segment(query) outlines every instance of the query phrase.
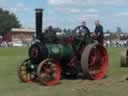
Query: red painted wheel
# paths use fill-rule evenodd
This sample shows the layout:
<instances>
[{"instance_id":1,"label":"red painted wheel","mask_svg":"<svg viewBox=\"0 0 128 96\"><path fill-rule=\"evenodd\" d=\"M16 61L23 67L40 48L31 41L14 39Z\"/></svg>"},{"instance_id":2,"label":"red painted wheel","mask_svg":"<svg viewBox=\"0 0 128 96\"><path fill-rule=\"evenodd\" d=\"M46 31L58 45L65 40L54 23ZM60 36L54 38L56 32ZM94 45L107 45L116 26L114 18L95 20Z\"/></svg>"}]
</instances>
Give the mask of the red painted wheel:
<instances>
[{"instance_id":1,"label":"red painted wheel","mask_svg":"<svg viewBox=\"0 0 128 96\"><path fill-rule=\"evenodd\" d=\"M108 55L106 50L103 46L96 44L91 44L87 46L84 50L82 54L81 61L81 66L83 67L81 67L85 77L89 78L87 79L98 80L104 78L106 74L108 65Z\"/></svg>"},{"instance_id":2,"label":"red painted wheel","mask_svg":"<svg viewBox=\"0 0 128 96\"><path fill-rule=\"evenodd\" d=\"M57 84L59 81L61 77L61 68L59 64L55 61L51 59L47 59L43 61L39 64L39 66L37 70L37 74L39 79L41 83L42 84L47 86L51 86Z\"/></svg>"},{"instance_id":3,"label":"red painted wheel","mask_svg":"<svg viewBox=\"0 0 128 96\"><path fill-rule=\"evenodd\" d=\"M30 66L31 62L30 63L30 59L27 59L24 61L23 62L18 68L18 76L21 81L25 83L29 83L33 82L36 78L36 75L32 72L29 70L28 66Z\"/></svg>"}]
</instances>

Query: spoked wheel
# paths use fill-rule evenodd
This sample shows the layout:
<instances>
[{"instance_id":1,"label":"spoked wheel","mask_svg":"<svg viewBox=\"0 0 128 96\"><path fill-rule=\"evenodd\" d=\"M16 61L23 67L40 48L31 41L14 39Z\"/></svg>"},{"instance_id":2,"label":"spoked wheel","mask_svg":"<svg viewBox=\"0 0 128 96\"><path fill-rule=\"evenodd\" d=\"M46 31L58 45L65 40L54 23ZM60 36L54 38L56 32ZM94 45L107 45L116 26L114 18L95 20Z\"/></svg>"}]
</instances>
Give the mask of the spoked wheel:
<instances>
[{"instance_id":1,"label":"spoked wheel","mask_svg":"<svg viewBox=\"0 0 128 96\"><path fill-rule=\"evenodd\" d=\"M91 44L87 46L84 50L82 54L81 61L81 67L85 77L89 78L87 79L97 80L101 79L105 77L108 65L108 57L106 49L102 46L97 44Z\"/></svg>"},{"instance_id":2,"label":"spoked wheel","mask_svg":"<svg viewBox=\"0 0 128 96\"><path fill-rule=\"evenodd\" d=\"M126 48L122 50L121 53L121 67L128 67L128 49Z\"/></svg>"},{"instance_id":3,"label":"spoked wheel","mask_svg":"<svg viewBox=\"0 0 128 96\"><path fill-rule=\"evenodd\" d=\"M59 64L55 61L51 59L47 59L43 61L42 61L39 66L37 70L37 74L41 84L48 86L50 86L54 85L58 83L61 77L61 69Z\"/></svg>"},{"instance_id":4,"label":"spoked wheel","mask_svg":"<svg viewBox=\"0 0 128 96\"><path fill-rule=\"evenodd\" d=\"M35 73L31 71L29 67L31 64L31 63L30 59L27 59L24 61L23 62L18 68L18 76L21 81L26 83L30 83L34 81L36 79L36 75L34 74Z\"/></svg>"}]
</instances>

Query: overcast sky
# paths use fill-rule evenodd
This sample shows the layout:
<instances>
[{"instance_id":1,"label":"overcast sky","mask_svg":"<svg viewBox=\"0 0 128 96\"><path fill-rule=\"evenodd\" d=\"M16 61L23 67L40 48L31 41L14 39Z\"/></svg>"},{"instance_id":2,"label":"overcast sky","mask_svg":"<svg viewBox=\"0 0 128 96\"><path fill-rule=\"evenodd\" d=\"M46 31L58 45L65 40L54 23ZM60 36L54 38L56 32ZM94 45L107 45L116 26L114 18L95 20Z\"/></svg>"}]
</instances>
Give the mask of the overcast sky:
<instances>
[{"instance_id":1,"label":"overcast sky","mask_svg":"<svg viewBox=\"0 0 128 96\"><path fill-rule=\"evenodd\" d=\"M98 19L101 20L102 25L104 26L104 30L106 31L107 30L116 31L116 27L120 26L121 27L123 31L127 31L128 33L128 0L0 0L0 7L10 10L10 11L15 13L21 22L22 26L28 28L26 27L30 27L34 28L35 26L35 17L34 9L37 8L41 8L45 9L44 14L44 25L45 27L49 25L58 26L64 28L64 27L69 28L73 28L81 24L82 21L86 21L87 23L87 25L91 31L93 31L95 26L94 25L94 21Z\"/></svg>"}]
</instances>

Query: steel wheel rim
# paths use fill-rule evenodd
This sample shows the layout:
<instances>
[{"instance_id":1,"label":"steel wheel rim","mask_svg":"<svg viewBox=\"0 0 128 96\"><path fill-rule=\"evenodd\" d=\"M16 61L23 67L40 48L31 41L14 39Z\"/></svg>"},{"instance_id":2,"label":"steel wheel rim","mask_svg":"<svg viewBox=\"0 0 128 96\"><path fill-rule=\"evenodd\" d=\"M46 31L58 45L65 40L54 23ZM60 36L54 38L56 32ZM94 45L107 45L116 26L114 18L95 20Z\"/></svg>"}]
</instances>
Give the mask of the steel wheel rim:
<instances>
[{"instance_id":1,"label":"steel wheel rim","mask_svg":"<svg viewBox=\"0 0 128 96\"><path fill-rule=\"evenodd\" d=\"M96 80L101 79L105 76L107 70L108 60L108 56L105 48L101 46L94 46L91 51L90 53L89 62L88 60L89 66L89 73L92 78ZM97 48L96 49L93 54L92 50L93 52L93 48ZM90 56L92 55L92 57ZM92 54L91 53L92 51Z\"/></svg>"},{"instance_id":2,"label":"steel wheel rim","mask_svg":"<svg viewBox=\"0 0 128 96\"><path fill-rule=\"evenodd\" d=\"M107 50L102 46L96 43L92 43L94 44L90 44L85 47L82 53L81 58L81 69L83 73L83 77L89 79L94 80L98 80L104 78L106 74L108 65L108 59ZM103 63L103 64L100 71L102 72L99 74L93 74L95 75L91 74L90 70L89 66L90 68L89 64L90 66L89 62L90 64L89 58L90 60L90 55L92 51L93 48L97 48L98 45L100 48L100 52L101 50L104 55L104 59L103 59L105 63ZM95 63L95 58L94 60ZM95 55L93 56L95 57Z\"/></svg>"}]
</instances>

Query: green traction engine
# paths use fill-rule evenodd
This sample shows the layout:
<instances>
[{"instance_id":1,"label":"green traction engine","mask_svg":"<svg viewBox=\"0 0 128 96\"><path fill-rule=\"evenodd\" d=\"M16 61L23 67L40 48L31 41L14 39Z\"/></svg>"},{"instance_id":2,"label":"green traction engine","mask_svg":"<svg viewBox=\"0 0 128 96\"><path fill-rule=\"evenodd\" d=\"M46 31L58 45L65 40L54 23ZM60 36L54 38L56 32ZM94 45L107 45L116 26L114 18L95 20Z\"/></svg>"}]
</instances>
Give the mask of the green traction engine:
<instances>
[{"instance_id":1,"label":"green traction engine","mask_svg":"<svg viewBox=\"0 0 128 96\"><path fill-rule=\"evenodd\" d=\"M51 86L49 85L54 85L58 83L60 79L68 77L80 77L93 80L97 80L101 79L105 77L108 65L108 57L106 49L101 45L95 42L95 40L91 37L90 33L87 33L83 35L79 35L75 34L81 28L77 28L74 32L75 35L69 36L58 36L54 34L50 33L45 33L47 32L42 33L42 21L43 10L41 9L36 9L36 42L30 46L28 54L29 54L29 58L23 61L23 63L19 66L18 71L18 75L19 79L23 82L29 83L30 82L39 81L41 84Z\"/></svg>"}]
</instances>

